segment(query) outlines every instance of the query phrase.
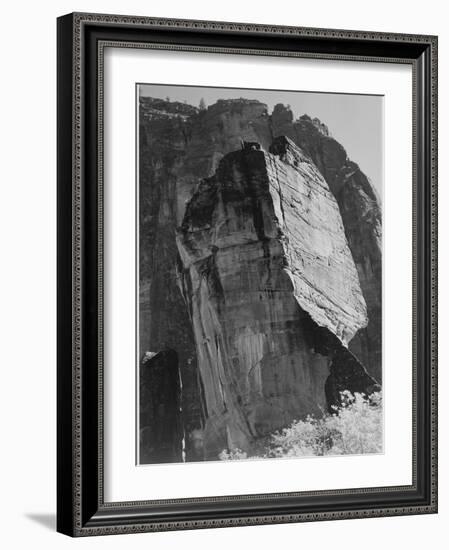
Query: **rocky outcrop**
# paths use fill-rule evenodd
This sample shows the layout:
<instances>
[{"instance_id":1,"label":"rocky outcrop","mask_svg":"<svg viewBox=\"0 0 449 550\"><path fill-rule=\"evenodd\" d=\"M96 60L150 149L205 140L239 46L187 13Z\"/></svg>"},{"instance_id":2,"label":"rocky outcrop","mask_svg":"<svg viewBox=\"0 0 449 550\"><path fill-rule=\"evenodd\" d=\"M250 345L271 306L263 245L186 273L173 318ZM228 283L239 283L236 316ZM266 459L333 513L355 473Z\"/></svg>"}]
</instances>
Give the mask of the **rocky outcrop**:
<instances>
[{"instance_id":1,"label":"rocky outcrop","mask_svg":"<svg viewBox=\"0 0 449 550\"><path fill-rule=\"evenodd\" d=\"M140 356L148 350L170 348L177 350L183 383L182 401L184 422L186 434L186 460L198 460L198 434L204 426L204 413L202 384L197 367L197 360L191 322L177 283L176 270L177 247L175 237L176 227L181 224L187 204L197 186L199 180L214 173L220 160L226 153L240 148L242 140L257 141L267 148L272 141L267 106L259 101L242 99L219 101L204 111L186 104L145 97L140 99L139 112L139 350Z\"/></svg>"},{"instance_id":2,"label":"rocky outcrop","mask_svg":"<svg viewBox=\"0 0 449 550\"><path fill-rule=\"evenodd\" d=\"M347 244L338 206L326 182L310 159L286 138L278 138L271 146L271 154L251 146L227 155L221 160L215 175L202 181L188 205L178 236L180 285L189 309L196 345L199 370L204 386L206 417L204 436L204 450L206 458L215 458L222 448L250 450L257 440L308 414L317 414L328 406L325 388L333 360L345 350L354 365L354 377L346 382L346 389L353 390L353 383L367 391L375 382L346 347L358 330L367 324L366 307L351 254ZM335 387L332 378L327 386Z\"/></svg>"},{"instance_id":3,"label":"rocky outcrop","mask_svg":"<svg viewBox=\"0 0 449 550\"><path fill-rule=\"evenodd\" d=\"M253 244L255 258L240 258L242 277L254 275L251 270L270 269L261 278L266 282L258 312L268 316L276 312L272 354L282 356L280 371L274 377L279 396L284 389L287 411L300 410L292 403L300 397L303 411L318 404L325 408L333 389L342 387L341 376L331 376L326 392L324 388L336 348L347 345L375 377L381 379L381 311L380 210L370 183L319 120L305 117L295 121L290 110L279 104L270 115L265 104L253 99L220 100L203 111L186 104L150 98L140 98L139 117L139 343L141 357L149 350L176 350L182 385L181 402L186 460L201 460L206 446L206 455L211 458L209 431L223 433L223 414L211 421L214 399L206 372L197 365L203 361L198 340L199 329L192 321L192 300L187 294L190 277L178 257L177 228L182 226L187 238L189 219L197 204L195 224L216 214L216 208L207 197L217 198L210 183L230 161L226 155L263 156L271 190L278 180L280 191L270 192L264 204L271 202L280 239L262 237ZM338 218L338 227L326 226L341 238L342 226L346 237L345 258L349 247L352 266L348 271L350 292L356 292L357 301L347 295L335 305L332 301L347 262L328 250L334 243L334 234L329 233L327 239L317 239L315 230L305 224L310 212L302 209L308 200L317 205L318 193L325 193L327 209L333 194L332 223ZM247 441L266 430L271 421L261 420L265 413L255 414L257 421L249 420L239 392L227 404L234 403L243 437ZM287 184L293 169L310 183L310 198L296 197ZM261 336L246 335L250 330L242 328L240 340L250 342L250 361L269 346ZM298 352L303 366L293 368L283 387L282 377L289 372L288 361L295 362ZM261 242L272 259L256 260ZM287 385L293 386L293 372L305 391L288 389ZM260 144L260 152L251 146L241 154L243 142ZM216 272L213 253L204 269ZM242 315L241 327L245 322L244 308L235 307L235 317ZM360 283L358 291L352 283L355 276L354 261ZM273 406L282 408L282 398L272 399ZM271 283L281 285L282 292L272 292ZM317 208L314 213L318 227L322 222ZM290 138L299 148L282 140L282 135ZM302 238L310 255L300 251ZM259 367L255 366L248 378L256 377ZM182 244L188 257L191 253L187 242ZM321 390L316 394L306 388L318 388L322 381ZM300 232L295 229L296 223L304 224ZM336 273L329 280L326 269ZM299 213L305 218L293 223ZM244 223L243 240L248 229ZM146 438L142 447L150 445ZM228 191L234 193L234 183ZM326 256L331 263L326 267Z\"/></svg>"},{"instance_id":4,"label":"rocky outcrop","mask_svg":"<svg viewBox=\"0 0 449 550\"><path fill-rule=\"evenodd\" d=\"M272 116L273 135L286 135L295 142L312 160L327 182L338 203L347 239L358 273L362 291L367 305L369 324L359 332L350 343L350 348L362 361L369 371L381 382L382 376L382 241L380 200L367 177L360 169L358 165L349 159L343 146L330 136L328 128L317 119L304 115L295 122L290 109L280 104L274 108Z\"/></svg>"},{"instance_id":5,"label":"rocky outcrop","mask_svg":"<svg viewBox=\"0 0 449 550\"><path fill-rule=\"evenodd\" d=\"M263 148L268 149L272 139L269 123L270 118L265 104L255 100L237 99L239 100L220 100L190 119L192 125L182 170L178 170L177 185L177 223L181 224L187 203L190 199L200 179L210 176L214 173L221 158L229 152L239 149L243 140L260 142Z\"/></svg>"}]
</instances>

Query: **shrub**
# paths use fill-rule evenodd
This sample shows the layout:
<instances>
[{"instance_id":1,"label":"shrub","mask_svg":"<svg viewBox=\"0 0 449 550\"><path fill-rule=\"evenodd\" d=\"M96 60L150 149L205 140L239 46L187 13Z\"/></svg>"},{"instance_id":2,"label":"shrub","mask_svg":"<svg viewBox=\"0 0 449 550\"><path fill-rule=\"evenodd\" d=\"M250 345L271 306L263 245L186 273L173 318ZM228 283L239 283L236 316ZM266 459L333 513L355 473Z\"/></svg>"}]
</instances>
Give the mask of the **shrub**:
<instances>
[{"instance_id":1,"label":"shrub","mask_svg":"<svg viewBox=\"0 0 449 550\"><path fill-rule=\"evenodd\" d=\"M295 421L288 427L270 437L262 456L252 456L238 449L222 451L218 457L222 460L236 460L250 458L273 458L380 453L383 449L383 425L382 396L380 392L367 397L357 393L353 395L347 391L342 393L342 405L331 415L327 414L318 419L309 415L305 420Z\"/></svg>"},{"instance_id":2,"label":"shrub","mask_svg":"<svg viewBox=\"0 0 449 550\"><path fill-rule=\"evenodd\" d=\"M236 449L232 451L224 450L219 454L219 459L222 460L236 460L247 459L248 457L247 453L242 451L238 449Z\"/></svg>"}]
</instances>

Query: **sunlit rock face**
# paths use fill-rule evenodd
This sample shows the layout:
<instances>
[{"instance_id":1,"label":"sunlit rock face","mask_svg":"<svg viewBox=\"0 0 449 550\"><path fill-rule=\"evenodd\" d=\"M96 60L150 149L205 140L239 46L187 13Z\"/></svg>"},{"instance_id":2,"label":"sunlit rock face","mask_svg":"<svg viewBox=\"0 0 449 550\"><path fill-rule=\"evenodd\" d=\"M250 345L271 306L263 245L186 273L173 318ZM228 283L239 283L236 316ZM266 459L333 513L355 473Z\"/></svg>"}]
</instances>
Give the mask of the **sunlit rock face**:
<instances>
[{"instance_id":1,"label":"sunlit rock face","mask_svg":"<svg viewBox=\"0 0 449 550\"><path fill-rule=\"evenodd\" d=\"M334 357L344 349L355 365L352 379L346 384L349 391L354 384L368 388L375 382L346 347L351 338L368 323L365 301L360 288L357 272L347 243L338 205L326 182L311 160L286 137L275 139L268 154L255 143L245 144L244 148L223 157L214 176L204 179L188 204L178 236L180 286L188 307L193 328L199 369L204 388L206 419L204 434L204 450L206 458L213 457L223 448L250 450L257 440L307 414L318 414L328 407L325 388ZM326 385L333 387L333 378Z\"/></svg>"},{"instance_id":2,"label":"sunlit rock face","mask_svg":"<svg viewBox=\"0 0 449 550\"><path fill-rule=\"evenodd\" d=\"M359 331L350 343L349 348L358 356L369 371L380 381L382 380L382 234L380 201L372 184L356 163L349 159L343 146L330 136L328 128L317 119L304 115L295 121L289 108L279 104L274 108L271 118L273 136L287 136L309 156L325 179L339 206L347 240L357 269L361 287L367 306L369 322L367 326Z\"/></svg>"}]
</instances>

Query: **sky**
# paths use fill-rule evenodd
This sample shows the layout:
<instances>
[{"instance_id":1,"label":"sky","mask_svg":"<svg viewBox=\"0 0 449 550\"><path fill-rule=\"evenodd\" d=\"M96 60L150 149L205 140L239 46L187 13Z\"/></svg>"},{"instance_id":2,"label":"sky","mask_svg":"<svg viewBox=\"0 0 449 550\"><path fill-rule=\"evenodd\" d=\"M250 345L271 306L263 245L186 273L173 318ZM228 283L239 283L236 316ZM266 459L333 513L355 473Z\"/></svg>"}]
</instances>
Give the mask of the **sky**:
<instances>
[{"instance_id":1,"label":"sky","mask_svg":"<svg viewBox=\"0 0 449 550\"><path fill-rule=\"evenodd\" d=\"M304 114L318 118L327 125L330 133L346 150L350 159L357 163L361 169L369 178L380 196L383 197L383 97L373 95L324 93L309 91L287 91L252 89L222 88L149 84L140 84L139 95L184 102L197 107L202 98L208 107L219 99L241 98L256 99L267 104L270 114L277 103L290 104L295 119Z\"/></svg>"}]
</instances>

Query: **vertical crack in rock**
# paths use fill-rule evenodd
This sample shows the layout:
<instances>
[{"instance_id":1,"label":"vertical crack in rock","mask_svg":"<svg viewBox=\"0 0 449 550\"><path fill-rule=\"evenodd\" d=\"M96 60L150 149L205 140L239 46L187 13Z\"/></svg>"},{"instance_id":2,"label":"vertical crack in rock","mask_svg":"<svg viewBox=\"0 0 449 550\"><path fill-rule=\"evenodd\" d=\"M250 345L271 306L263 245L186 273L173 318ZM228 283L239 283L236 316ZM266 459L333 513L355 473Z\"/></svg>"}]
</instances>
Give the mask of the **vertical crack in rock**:
<instances>
[{"instance_id":1,"label":"vertical crack in rock","mask_svg":"<svg viewBox=\"0 0 449 550\"><path fill-rule=\"evenodd\" d=\"M186 434L185 443L187 460L202 460L202 453L195 434L202 430L204 418L194 339L189 314L177 284L176 271L177 248L176 241L177 192L179 175L186 161L186 154L193 130L193 121L199 111L189 105L150 98L140 98L139 133L139 352L140 357L148 350L176 349L183 387L182 400L183 421ZM144 457L147 439L141 437L141 449ZM146 407L145 403L141 400L141 406ZM141 376L146 372L141 370Z\"/></svg>"},{"instance_id":2,"label":"vertical crack in rock","mask_svg":"<svg viewBox=\"0 0 449 550\"><path fill-rule=\"evenodd\" d=\"M366 307L355 266L346 239L338 205L325 180L309 158L286 137L273 141L270 153L247 146L222 158L214 175L202 180L187 207L177 238L180 260L178 264L180 285L190 312L208 414L204 431L205 458L215 458L223 448L250 450L256 440L308 414L318 414L329 406L328 398L343 384L348 391L359 387L367 391L376 384L359 362L347 349L348 342L367 322ZM352 362L352 377L339 376L342 353Z\"/></svg>"}]
</instances>

